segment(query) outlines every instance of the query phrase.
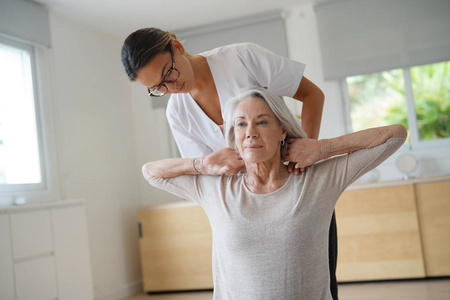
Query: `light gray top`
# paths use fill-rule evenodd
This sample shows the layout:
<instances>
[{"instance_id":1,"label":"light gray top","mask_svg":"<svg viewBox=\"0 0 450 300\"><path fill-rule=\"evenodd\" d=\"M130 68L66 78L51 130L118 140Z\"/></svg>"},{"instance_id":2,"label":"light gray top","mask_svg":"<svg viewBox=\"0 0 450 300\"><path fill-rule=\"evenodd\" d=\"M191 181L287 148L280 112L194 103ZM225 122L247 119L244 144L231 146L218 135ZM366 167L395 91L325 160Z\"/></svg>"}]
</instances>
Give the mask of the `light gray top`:
<instances>
[{"instance_id":1,"label":"light gray top","mask_svg":"<svg viewBox=\"0 0 450 300\"><path fill-rule=\"evenodd\" d=\"M315 164L300 175L291 175L280 189L267 194L254 194L245 186L243 175L201 176L187 175L167 179L153 178L150 184L184 198L198 202L207 214L211 224L213 239L213 259L214 299L247 300L301 299L328 300L332 299L329 287L328 242L329 224L335 204L342 192L355 180L381 163L398 149L405 142L404 138L392 138L381 145L370 149L364 149L348 154L331 158Z\"/></svg>"}]
</instances>

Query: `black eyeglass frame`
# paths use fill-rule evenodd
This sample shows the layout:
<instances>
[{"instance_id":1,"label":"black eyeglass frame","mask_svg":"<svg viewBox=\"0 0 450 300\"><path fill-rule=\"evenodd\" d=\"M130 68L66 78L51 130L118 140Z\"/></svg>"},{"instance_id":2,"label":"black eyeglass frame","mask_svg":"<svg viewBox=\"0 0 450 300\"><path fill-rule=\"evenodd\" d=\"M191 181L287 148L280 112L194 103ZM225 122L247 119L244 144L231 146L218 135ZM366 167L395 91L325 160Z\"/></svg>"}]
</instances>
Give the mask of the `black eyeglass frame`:
<instances>
[{"instance_id":1,"label":"black eyeglass frame","mask_svg":"<svg viewBox=\"0 0 450 300\"><path fill-rule=\"evenodd\" d=\"M161 97L165 95L167 93L168 89L165 83L172 83L176 81L179 77L180 76L180 72L175 68L175 63L173 47L170 47L170 49L172 57L172 67L168 70L163 78L166 78L172 71L176 71L177 75L176 79L172 80L164 80L159 84L153 87L147 87L148 95L148 96L153 97ZM164 92L159 95L157 95L153 94L154 91L160 89L161 87L165 87L165 92Z\"/></svg>"}]
</instances>

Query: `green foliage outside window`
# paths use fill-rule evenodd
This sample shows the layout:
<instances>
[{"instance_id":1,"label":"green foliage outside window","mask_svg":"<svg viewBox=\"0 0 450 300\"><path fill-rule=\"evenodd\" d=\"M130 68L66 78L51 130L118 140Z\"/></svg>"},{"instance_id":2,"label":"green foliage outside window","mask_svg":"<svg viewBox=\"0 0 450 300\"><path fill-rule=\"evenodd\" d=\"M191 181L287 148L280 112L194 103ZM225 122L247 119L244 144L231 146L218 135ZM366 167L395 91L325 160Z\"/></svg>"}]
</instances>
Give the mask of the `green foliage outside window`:
<instances>
[{"instance_id":1,"label":"green foliage outside window","mask_svg":"<svg viewBox=\"0 0 450 300\"><path fill-rule=\"evenodd\" d=\"M360 130L372 127L393 124L401 124L408 128L408 116L405 92L405 84L402 68L373 74L355 76L347 78L348 90L350 101L352 125L354 130ZM411 80L414 98L419 136L421 140L429 140L450 137L450 62L438 63L410 68Z\"/></svg>"},{"instance_id":2,"label":"green foliage outside window","mask_svg":"<svg viewBox=\"0 0 450 300\"><path fill-rule=\"evenodd\" d=\"M411 68L411 75L418 125L419 135L422 140L429 140L441 138L450 137L450 62L444 62L435 64L415 67Z\"/></svg>"}]
</instances>

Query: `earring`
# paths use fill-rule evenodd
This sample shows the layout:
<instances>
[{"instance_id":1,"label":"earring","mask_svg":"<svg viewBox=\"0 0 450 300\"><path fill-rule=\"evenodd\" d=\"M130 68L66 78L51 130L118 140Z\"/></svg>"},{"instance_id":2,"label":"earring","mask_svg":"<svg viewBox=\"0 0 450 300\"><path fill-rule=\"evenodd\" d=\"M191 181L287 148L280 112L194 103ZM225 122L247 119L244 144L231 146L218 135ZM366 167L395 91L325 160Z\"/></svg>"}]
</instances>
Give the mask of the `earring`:
<instances>
[{"instance_id":1,"label":"earring","mask_svg":"<svg viewBox=\"0 0 450 300\"><path fill-rule=\"evenodd\" d=\"M282 147L283 146L285 145L285 140L283 140L280 142Z\"/></svg>"}]
</instances>

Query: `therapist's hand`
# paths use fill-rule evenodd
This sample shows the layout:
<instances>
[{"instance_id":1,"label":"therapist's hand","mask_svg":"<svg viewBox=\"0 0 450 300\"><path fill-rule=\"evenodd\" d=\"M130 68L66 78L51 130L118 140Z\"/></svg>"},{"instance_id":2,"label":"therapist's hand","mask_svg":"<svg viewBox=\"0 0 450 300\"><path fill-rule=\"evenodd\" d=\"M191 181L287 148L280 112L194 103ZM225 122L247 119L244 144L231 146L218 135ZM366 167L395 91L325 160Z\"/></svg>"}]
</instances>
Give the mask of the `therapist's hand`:
<instances>
[{"instance_id":1,"label":"therapist's hand","mask_svg":"<svg viewBox=\"0 0 450 300\"><path fill-rule=\"evenodd\" d=\"M306 168L312 165L323 158L323 145L322 141L317 140L313 139L301 138L292 138L287 140L288 148L286 154L283 158L284 161L289 161L288 170L289 172L293 172L297 175L306 170Z\"/></svg>"},{"instance_id":2,"label":"therapist's hand","mask_svg":"<svg viewBox=\"0 0 450 300\"><path fill-rule=\"evenodd\" d=\"M202 157L197 160L198 162L197 167L202 174L214 175L233 174L237 173L241 170L244 165L242 158L235 152L233 148L228 147L214 152L206 156Z\"/></svg>"}]
</instances>

